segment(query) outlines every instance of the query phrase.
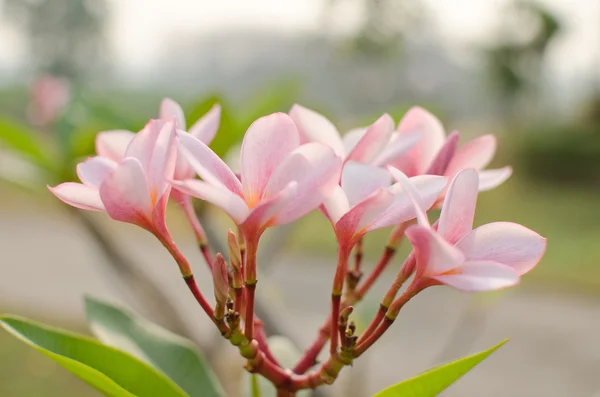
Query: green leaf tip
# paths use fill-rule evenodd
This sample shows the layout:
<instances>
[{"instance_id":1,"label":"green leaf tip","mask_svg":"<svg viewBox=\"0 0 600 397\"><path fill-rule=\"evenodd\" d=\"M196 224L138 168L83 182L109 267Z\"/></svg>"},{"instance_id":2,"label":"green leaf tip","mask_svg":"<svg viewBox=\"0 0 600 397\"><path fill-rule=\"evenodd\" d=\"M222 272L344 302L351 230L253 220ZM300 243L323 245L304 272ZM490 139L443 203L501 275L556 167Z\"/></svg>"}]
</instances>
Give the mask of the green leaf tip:
<instances>
[{"instance_id":1,"label":"green leaf tip","mask_svg":"<svg viewBox=\"0 0 600 397\"><path fill-rule=\"evenodd\" d=\"M374 395L373 397L432 397L436 396L444 390L507 342L509 340L506 339L489 349L444 365L439 366L421 374L385 389Z\"/></svg>"}]
</instances>

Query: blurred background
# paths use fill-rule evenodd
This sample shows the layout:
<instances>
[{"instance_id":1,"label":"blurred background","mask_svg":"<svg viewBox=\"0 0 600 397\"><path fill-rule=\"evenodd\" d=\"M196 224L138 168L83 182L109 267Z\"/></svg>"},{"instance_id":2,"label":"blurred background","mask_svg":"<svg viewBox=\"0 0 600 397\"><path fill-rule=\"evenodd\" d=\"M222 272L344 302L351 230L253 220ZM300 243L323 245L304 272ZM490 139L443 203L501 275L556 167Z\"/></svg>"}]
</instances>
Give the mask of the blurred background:
<instances>
[{"instance_id":1,"label":"blurred background","mask_svg":"<svg viewBox=\"0 0 600 397\"><path fill-rule=\"evenodd\" d=\"M448 130L459 129L463 142L480 134L497 133L500 147L493 165L513 164L515 176L494 191L480 194L476 224L500 220L520 222L549 238L549 250L541 263L516 290L473 296L441 288L425 292L407 306L401 319L379 344L344 373L340 382L319 395L362 397L441 362L448 361L510 337L510 343L442 395L447 396L600 397L600 294L600 211L596 210L600 197L600 2L593 0L258 0L251 1L149 0L0 0L0 312L16 313L86 333L82 296L87 294L120 303L197 342L226 382L231 397L241 395L240 379L230 368L241 368L235 350L222 345L188 295L169 256L146 232L96 215L71 210L50 195L44 186L74 179L74 163L92 152L95 133L109 129L139 130L149 118L156 117L161 99L168 96L182 104L190 125L218 101L223 107L222 124L212 149L225 156L255 118L277 111L287 111L295 101L324 113L343 131L369 123L386 111L398 121L411 105L421 105L438 115ZM285 335L302 349L311 342L326 315L335 255L334 235L323 217L314 213L298 223L273 233L262 248L261 310L269 332ZM43 356L0 331L0 396L98 396L93 390ZM176 239L193 261L202 286L211 296L211 282L183 217L174 207L168 217ZM408 250L406 246L359 309L358 322L368 322ZM217 210L197 207L217 248L225 236L223 217ZM388 230L366 238L366 266L372 266L383 250Z\"/></svg>"}]
</instances>

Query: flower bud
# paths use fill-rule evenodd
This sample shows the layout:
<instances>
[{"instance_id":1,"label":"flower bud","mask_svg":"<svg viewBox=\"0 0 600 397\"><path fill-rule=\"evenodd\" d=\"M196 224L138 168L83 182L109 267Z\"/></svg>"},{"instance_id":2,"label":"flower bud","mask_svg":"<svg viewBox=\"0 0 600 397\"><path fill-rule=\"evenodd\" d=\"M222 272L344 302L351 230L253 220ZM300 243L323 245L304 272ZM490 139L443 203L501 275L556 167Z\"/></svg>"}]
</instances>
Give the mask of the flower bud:
<instances>
[{"instance_id":1,"label":"flower bud","mask_svg":"<svg viewBox=\"0 0 600 397\"><path fill-rule=\"evenodd\" d=\"M228 241L229 257L230 262L233 272L232 284L233 288L242 288L243 284L242 263L240 248L235 233L229 229L228 237Z\"/></svg>"},{"instance_id":2,"label":"flower bud","mask_svg":"<svg viewBox=\"0 0 600 397\"><path fill-rule=\"evenodd\" d=\"M214 293L216 302L214 318L221 321L224 317L226 303L229 296L229 287L227 265L222 255L219 252L216 256L213 268L213 273Z\"/></svg>"}]
</instances>

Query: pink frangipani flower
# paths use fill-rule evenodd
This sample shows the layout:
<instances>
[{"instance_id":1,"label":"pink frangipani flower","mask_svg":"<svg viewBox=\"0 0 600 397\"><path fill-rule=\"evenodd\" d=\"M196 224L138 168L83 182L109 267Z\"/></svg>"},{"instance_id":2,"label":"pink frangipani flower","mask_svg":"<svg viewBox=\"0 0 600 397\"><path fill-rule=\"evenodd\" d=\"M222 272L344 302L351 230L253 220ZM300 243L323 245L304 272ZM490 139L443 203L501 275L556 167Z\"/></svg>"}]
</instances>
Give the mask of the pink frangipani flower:
<instances>
[{"instance_id":1,"label":"pink frangipani flower","mask_svg":"<svg viewBox=\"0 0 600 397\"><path fill-rule=\"evenodd\" d=\"M77 172L82 183L64 183L50 189L53 194L66 203L75 207L88 210L105 211L113 219L138 225L158 236L167 236L165 217L166 204L171 190L168 180L173 178L177 153L174 123L161 120L152 120L131 140L123 157L118 162L103 156L93 157L77 165Z\"/></svg>"},{"instance_id":2,"label":"pink frangipani flower","mask_svg":"<svg viewBox=\"0 0 600 397\"><path fill-rule=\"evenodd\" d=\"M210 202L226 211L243 232L246 238L255 241L267 227L290 223L318 207L331 193L337 185L340 177L341 161L329 147L318 143L300 145L296 126L290 117L282 113L276 113L259 119L250 126L243 139L240 158L241 168L241 181L221 159L201 141L189 134L178 132L180 152L187 160L202 180L190 179L172 182L174 187L184 193Z\"/></svg>"},{"instance_id":3,"label":"pink frangipani flower","mask_svg":"<svg viewBox=\"0 0 600 397\"><path fill-rule=\"evenodd\" d=\"M342 172L341 183L325 201L322 210L334 226L340 249L350 250L359 239L367 233L374 230L406 222L416 217L416 212L402 184L397 183L390 186L391 176L387 170L368 165L352 162L347 162ZM413 185L423 199L424 208L428 208L434 204L446 184L446 178L441 176L427 175L421 175L409 179L409 183Z\"/></svg>"},{"instance_id":4,"label":"pink frangipani flower","mask_svg":"<svg viewBox=\"0 0 600 397\"><path fill-rule=\"evenodd\" d=\"M123 158L129 144L135 135L135 133L127 130L114 130L101 132L97 135L96 142L96 150L98 155L105 157L118 162ZM207 145L210 145L215 136L219 126L220 116L221 110L219 105L214 105L209 112L202 117L187 130L189 134L199 139ZM166 121L174 121L176 129L186 131L186 122L183 111L179 104L168 98L164 98L160 106L159 119ZM176 165L174 178L179 180L193 178L194 172L184 158L178 156Z\"/></svg>"},{"instance_id":5,"label":"pink frangipani flower","mask_svg":"<svg viewBox=\"0 0 600 397\"><path fill-rule=\"evenodd\" d=\"M419 141L419 134L415 132L401 137L394 133L394 120L386 113L367 128L356 128L348 132L342 138L336 128L327 118L316 112L297 104L291 108L289 114L299 128L301 143L312 142L320 142L332 148L338 156L343 158L344 162L353 161L372 165L378 167L383 167L401 156L411 149Z\"/></svg>"},{"instance_id":6,"label":"pink frangipani flower","mask_svg":"<svg viewBox=\"0 0 600 397\"><path fill-rule=\"evenodd\" d=\"M423 200L417 191L411 188L405 175L395 169L390 169L393 175L409 190L418 215L419 224L408 227L406 234L413 246L416 259L416 270L414 282L423 285L445 284L464 291L483 291L500 289L511 286L519 282L520 276L530 271L540 260L546 250L546 239L533 231L519 224L507 222L495 222L472 229L479 185L478 174L474 169L466 169L459 172L451 183L445 198L436 230L431 227L423 210Z\"/></svg>"},{"instance_id":7,"label":"pink frangipani flower","mask_svg":"<svg viewBox=\"0 0 600 397\"><path fill-rule=\"evenodd\" d=\"M501 184L509 178L512 173L511 167L489 170L483 170L491 162L496 150L496 138L492 135L485 135L477 138L461 147L457 148L459 137L458 132L453 132L446 138L444 127L436 117L421 107L412 107L398 124L397 133L399 137L419 131L421 137L418 143L411 148L403 155L394 160L390 164L410 177L425 174L445 175L451 180L461 169L473 168L479 172L479 190L489 190Z\"/></svg>"}]
</instances>

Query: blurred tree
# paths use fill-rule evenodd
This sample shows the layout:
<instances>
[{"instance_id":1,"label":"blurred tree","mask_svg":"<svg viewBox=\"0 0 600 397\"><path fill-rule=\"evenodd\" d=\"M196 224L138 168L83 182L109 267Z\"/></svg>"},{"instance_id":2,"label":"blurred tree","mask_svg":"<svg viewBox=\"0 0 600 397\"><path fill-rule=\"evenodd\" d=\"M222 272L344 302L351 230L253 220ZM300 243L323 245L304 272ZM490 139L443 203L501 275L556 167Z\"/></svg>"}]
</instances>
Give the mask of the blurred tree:
<instances>
[{"instance_id":1,"label":"blurred tree","mask_svg":"<svg viewBox=\"0 0 600 397\"><path fill-rule=\"evenodd\" d=\"M29 53L37 73L44 73L66 77L71 80L76 80L87 74L98 67L101 62L105 48L105 38L104 33L107 11L105 0L4 0L6 20L14 24L22 33L26 41Z\"/></svg>"},{"instance_id":2,"label":"blurred tree","mask_svg":"<svg viewBox=\"0 0 600 397\"><path fill-rule=\"evenodd\" d=\"M352 3L353 6L361 8L363 17L356 32L349 37L344 43L344 48L354 55L361 55L378 58L391 56L402 52L404 41L411 32L416 23L420 22L425 12L423 5L417 0L360 0ZM328 26L330 20L336 12L336 7L348 2L348 0L328 0L324 10L324 23Z\"/></svg>"},{"instance_id":3,"label":"blurred tree","mask_svg":"<svg viewBox=\"0 0 600 397\"><path fill-rule=\"evenodd\" d=\"M561 24L557 16L544 6L534 1L524 0L517 0L510 5L509 12L505 13L496 43L485 51L488 71L492 82L496 85L504 110L504 116L511 118L522 95L527 92L536 91L540 83L545 56L550 45L561 29Z\"/></svg>"}]
</instances>

